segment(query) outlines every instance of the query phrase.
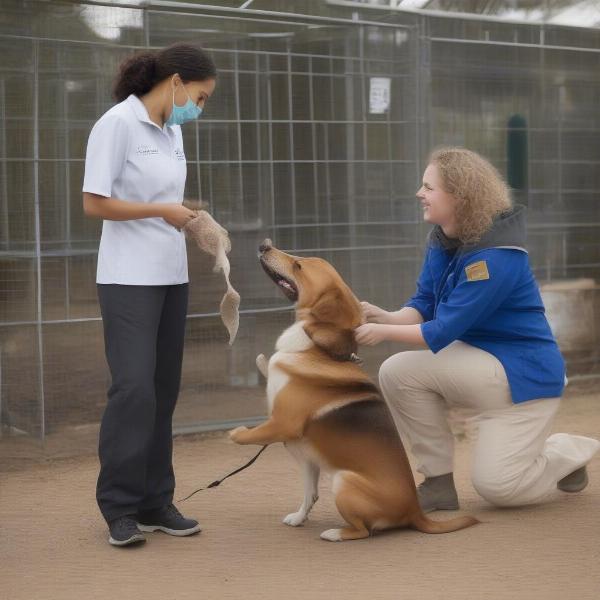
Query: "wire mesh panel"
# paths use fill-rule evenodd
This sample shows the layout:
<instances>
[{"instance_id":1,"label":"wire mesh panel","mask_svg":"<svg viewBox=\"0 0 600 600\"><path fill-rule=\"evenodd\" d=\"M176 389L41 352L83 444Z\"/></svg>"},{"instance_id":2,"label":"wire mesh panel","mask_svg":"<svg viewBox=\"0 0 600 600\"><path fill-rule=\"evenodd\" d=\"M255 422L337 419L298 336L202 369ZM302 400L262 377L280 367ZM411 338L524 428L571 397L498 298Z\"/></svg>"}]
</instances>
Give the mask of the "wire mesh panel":
<instances>
[{"instance_id":1,"label":"wire mesh panel","mask_svg":"<svg viewBox=\"0 0 600 600\"><path fill-rule=\"evenodd\" d=\"M217 313L225 285L212 271L212 260L189 244L190 297L181 393L174 421L179 431L225 426L231 422L246 422L265 413L264 386L253 363L258 352L271 353L278 333L294 318L289 305L259 267L255 251L265 236L293 254L319 256L333 263L360 298L397 310L414 290L426 230L414 197L429 149L440 144L461 144L485 154L506 175L511 159L507 138L512 130L526 154L517 199L529 205L531 259L538 278L547 287L554 318L576 298L594 323L597 318L599 150L597 140L600 43L596 34L568 28L491 23L329 6L312 0L305 4L306 15L177 6L159 9L63 3L5 1L0 24L0 396L0 431L42 438L99 423L109 382L95 282L96 258L102 222L83 216L81 196L86 140L95 121L112 106L111 85L120 60L135 50L182 41L200 42L212 55L219 70L218 85L201 121L182 127L188 168L186 197L208 201L212 214L232 233L232 281L242 296L240 331L232 348ZM584 343L567 344L570 370L591 373L598 371L597 336L590 326ZM377 364L399 347L387 344L361 352L375 375ZM271 7L284 10L289 4L282 0Z\"/></svg>"},{"instance_id":2,"label":"wire mesh panel","mask_svg":"<svg viewBox=\"0 0 600 600\"><path fill-rule=\"evenodd\" d=\"M188 249L191 285L184 371L175 425L186 431L209 423L245 419L265 414L264 391L253 360L259 352L271 352L277 335L294 318L289 306L259 267L255 251L264 237L271 237L278 246L298 254L321 256L331 261L360 295L367 294L372 301L394 305L413 286L418 239L416 206L411 199L416 180L418 158L408 142L416 137L416 38L407 26L372 26L341 19L316 26L311 21L235 16L198 11L193 14L88 5L37 5L32 13L15 1L7 13L17 29L0 34L4 57L0 73L2 196L2 289L0 341L2 350L2 421L6 430L40 436L99 421L109 380L103 353L103 338L94 282L100 223L82 215L81 192L86 141L93 123L111 106L110 87L119 62L133 50L183 41L201 42L212 54L219 69L219 84L201 122L183 128L188 170L186 197L207 200L214 216L232 233L232 279L242 296L240 332L231 349L217 312L223 289L222 280L211 272L211 260L191 245ZM392 97L400 99L382 114L371 114L368 105L370 76L389 77ZM398 273L387 270L399 248L402 265ZM383 265L388 272L383 280L375 275Z\"/></svg>"},{"instance_id":3,"label":"wire mesh panel","mask_svg":"<svg viewBox=\"0 0 600 600\"><path fill-rule=\"evenodd\" d=\"M516 200L528 205L528 246L532 267L546 299L548 314L568 363L568 375L597 373L599 356L595 325L600 314L600 297L596 283L600 275L600 205L598 191L600 187L600 144L598 140L600 116L596 99L600 90L600 32L565 28L521 26L482 22L465 23L454 19L429 19L430 34L432 125L430 133L432 144L459 144L480 152L490 158L502 174L510 176L509 164L516 149L510 144L511 124L516 122L522 134L523 156L527 163L522 183L514 193ZM568 314L574 305L580 317ZM578 326L579 318L586 321L583 331Z\"/></svg>"},{"instance_id":4,"label":"wire mesh panel","mask_svg":"<svg viewBox=\"0 0 600 600\"><path fill-rule=\"evenodd\" d=\"M402 189L415 190L418 156L410 152L407 137L416 138L415 74L416 70L415 38L405 27L381 27L381 31L365 25L347 23L314 27L300 21L282 23L266 19L225 19L209 14L176 16L152 11L148 12L149 44L159 47L180 40L196 41L201 34L219 66L219 82L201 123L189 134L196 138L197 155L188 155L190 170L198 169L199 194L211 205L214 215L233 235L232 274L246 311L235 346L227 354L230 364L216 370L206 355L225 351L223 331L215 340L203 339L205 311L217 305L219 292L208 296L202 257L193 257L191 303L199 344L187 347L186 361L195 366L197 381L213 383L186 396L186 381L176 415L179 424L209 418L208 406L218 397L221 414L261 414L265 408L254 362L256 354L272 352L277 335L292 317L282 296L262 272L255 257L259 241L269 236L278 247L300 255L320 256L332 262L360 296L370 294L371 301L397 305L414 283L414 254L418 244L416 204L412 193L399 194L395 185L403 179ZM368 101L370 75L384 75L391 80L392 94L398 100L386 114L370 114ZM382 279L376 273L394 247L410 254L404 271Z\"/></svg>"}]
</instances>

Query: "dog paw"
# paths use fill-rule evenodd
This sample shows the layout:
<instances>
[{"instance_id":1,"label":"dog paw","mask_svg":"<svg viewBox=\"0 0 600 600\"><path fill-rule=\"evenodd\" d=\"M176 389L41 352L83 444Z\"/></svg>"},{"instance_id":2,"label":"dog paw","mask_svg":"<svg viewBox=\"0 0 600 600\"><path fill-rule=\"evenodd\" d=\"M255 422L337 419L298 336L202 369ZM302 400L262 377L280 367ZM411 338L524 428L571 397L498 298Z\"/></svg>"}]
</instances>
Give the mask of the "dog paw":
<instances>
[{"instance_id":1,"label":"dog paw","mask_svg":"<svg viewBox=\"0 0 600 600\"><path fill-rule=\"evenodd\" d=\"M244 433L248 431L248 428L244 426L240 426L230 431L229 434L230 439L234 442L239 443L240 438Z\"/></svg>"},{"instance_id":2,"label":"dog paw","mask_svg":"<svg viewBox=\"0 0 600 600\"><path fill-rule=\"evenodd\" d=\"M301 525L306 521L307 517L304 513L301 512L289 513L283 520L283 523L293 527L297 527Z\"/></svg>"},{"instance_id":3,"label":"dog paw","mask_svg":"<svg viewBox=\"0 0 600 600\"><path fill-rule=\"evenodd\" d=\"M320 534L320 538L327 541L338 542L343 540L341 536L341 529L331 529L324 531Z\"/></svg>"}]
</instances>

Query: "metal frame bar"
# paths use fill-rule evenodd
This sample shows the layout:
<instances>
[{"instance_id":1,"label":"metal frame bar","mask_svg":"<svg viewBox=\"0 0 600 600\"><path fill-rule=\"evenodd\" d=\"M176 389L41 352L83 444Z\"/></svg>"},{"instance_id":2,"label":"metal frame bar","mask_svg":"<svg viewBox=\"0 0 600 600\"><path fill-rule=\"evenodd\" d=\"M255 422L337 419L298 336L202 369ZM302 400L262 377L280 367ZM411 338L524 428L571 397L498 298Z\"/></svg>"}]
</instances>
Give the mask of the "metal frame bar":
<instances>
[{"instance_id":1,"label":"metal frame bar","mask_svg":"<svg viewBox=\"0 0 600 600\"><path fill-rule=\"evenodd\" d=\"M0 224L1 239L4 240L3 246L9 247L10 243L9 213L8 206L7 164L6 131L6 124L8 120L6 114L6 98L5 81L3 77L0 81L0 121L3 125L0 129L0 155L3 157L0 159L1 167L1 192L0 199L4 199L2 214L2 220Z\"/></svg>"},{"instance_id":2,"label":"metal frame bar","mask_svg":"<svg viewBox=\"0 0 600 600\"><path fill-rule=\"evenodd\" d=\"M216 431L228 430L238 426L254 426L266 420L267 416L266 414L263 416L259 416L236 419L226 420L202 421L193 423L186 425L173 426L173 435L180 435Z\"/></svg>"},{"instance_id":3,"label":"metal frame bar","mask_svg":"<svg viewBox=\"0 0 600 600\"><path fill-rule=\"evenodd\" d=\"M243 161L242 146L242 137L240 117L241 116L240 99L239 71L237 68L239 64L239 54L237 51L234 55L234 69L235 73L234 78L235 112L237 119L236 129L237 141L238 166L237 171L238 183L239 187L235 199L235 203L237 204L237 208L241 208L242 215L245 215L245 205L243 201L244 189L244 185L242 167L241 165L247 161Z\"/></svg>"},{"instance_id":4,"label":"metal frame bar","mask_svg":"<svg viewBox=\"0 0 600 600\"><path fill-rule=\"evenodd\" d=\"M315 92L314 88L313 57L309 55L308 62L308 72L309 116L311 135L311 146L312 156L316 158L318 150L317 137L318 133L317 128L317 123L315 120ZM320 227L320 207L318 171L317 164L313 163L312 173L313 177L314 201L313 207L315 218L315 222L314 226ZM301 227L307 225L301 224L295 227ZM320 244L320 234L318 238ZM299 119L297 122L301 122Z\"/></svg>"},{"instance_id":5,"label":"metal frame bar","mask_svg":"<svg viewBox=\"0 0 600 600\"><path fill-rule=\"evenodd\" d=\"M290 160L285 162L290 162L290 185L291 199L292 221L293 225L297 224L296 180L295 164L304 162L299 160L295 162L294 157L295 153L294 146L294 132L293 109L293 92L291 68L291 55L290 40L286 39L287 53L287 62L288 72L286 76L287 85L288 107L289 120L288 127ZM295 226L292 234L294 247L297 247L297 232Z\"/></svg>"},{"instance_id":6,"label":"metal frame bar","mask_svg":"<svg viewBox=\"0 0 600 600\"><path fill-rule=\"evenodd\" d=\"M226 7L207 4L199 4L187 2L181 2L166 0L144 0L137 5L107 0L80 0L79 4L84 4L133 9L143 9L150 10L154 9L158 12L176 12L180 14L185 11L191 11L191 14L198 14L204 11L235 14L239 18L247 19L249 15L287 19L282 23L289 24L287 20L299 20L306 19L320 23L352 25L368 25L398 28L409 28L409 26L401 24L392 24L376 21L370 21L357 18L347 19L300 13L295 13L236 7Z\"/></svg>"},{"instance_id":7,"label":"metal frame bar","mask_svg":"<svg viewBox=\"0 0 600 600\"><path fill-rule=\"evenodd\" d=\"M600 133L600 127L572 127L563 127L563 132L569 132ZM272 122L278 124L284 124L290 121L286 119L265 119L244 119L240 121L243 123L265 123ZM313 123L322 124L362 124L362 120L317 120ZM555 132L555 127L528 127L528 132ZM234 119L217 119L208 117L202 120L207 123L235 123ZM89 119L70 119L70 123L89 126L93 125L94 121ZM40 124L49 123L59 123L60 119L55 119L39 118ZM410 125L415 123L412 121L398 120L391 120L390 124L405 124ZM30 117L11 117L10 121L30 121ZM303 120L300 119L292 121L295 123L304 124L310 124L311 120ZM505 127L492 127L486 128L490 131L504 131ZM6 158L6 160L26 160L27 156L20 158ZM39 162L64 159L50 159L40 158ZM72 161L81 161L85 159L68 159ZM308 73L298 73L298 75L308 75ZM247 73L254 74L254 70ZM540 161L542 159L533 159Z\"/></svg>"},{"instance_id":8,"label":"metal frame bar","mask_svg":"<svg viewBox=\"0 0 600 600\"><path fill-rule=\"evenodd\" d=\"M66 233L66 244L68 253L72 249L71 230L71 200L70 169L71 163L69 159L70 153L70 141L69 128L70 128L68 116L69 112L69 93L65 86L62 91L63 109L63 130L65 138L64 143L65 170L64 174L65 178L65 189L66 205L64 226ZM68 319L70 313L70 292L71 288L70 281L70 262L68 257L64 264L65 284L65 292L66 314ZM57 170L55 167L55 174Z\"/></svg>"},{"instance_id":9,"label":"metal frame bar","mask_svg":"<svg viewBox=\"0 0 600 600\"><path fill-rule=\"evenodd\" d=\"M34 42L33 47L34 76L33 91L33 106L34 138L33 142L34 160L33 172L34 182L34 213L36 265L36 287L37 319L36 323L37 339L37 345L39 361L38 377L39 385L40 421L40 439L43 445L45 438L45 399L44 382L45 376L43 334L42 330L43 316L42 301L41 226L39 180L39 42Z\"/></svg>"},{"instance_id":10,"label":"metal frame bar","mask_svg":"<svg viewBox=\"0 0 600 600\"><path fill-rule=\"evenodd\" d=\"M429 40L433 42L439 42L459 44L485 45L504 46L511 47L528 48L546 50L554 50L580 52L585 52L589 53L600 54L600 48L593 48L557 45L551 45L543 43L538 44L517 42L509 42L486 39L488 40L462 39L439 37L430 37Z\"/></svg>"},{"instance_id":11,"label":"metal frame bar","mask_svg":"<svg viewBox=\"0 0 600 600\"><path fill-rule=\"evenodd\" d=\"M268 132L269 146L268 157L270 181L270 205L271 227L274 227L276 223L275 198L275 179L273 165L273 125L272 114L273 110L272 103L271 67L271 56L268 54L266 58L267 62L266 70L267 80L267 110ZM277 238L275 235L273 242L277 243Z\"/></svg>"},{"instance_id":12,"label":"metal frame bar","mask_svg":"<svg viewBox=\"0 0 600 600\"><path fill-rule=\"evenodd\" d=\"M48 325L69 324L76 323L99 322L103 319L100 317L85 317L83 318L59 319L53 319L43 320L41 324ZM293 306L285 306L256 309L246 309L238 311L240 315L252 315L264 313L293 312ZM191 313L187 315L187 319L194 319L220 317L220 312L211 312L209 313ZM35 325L38 321L37 320L29 321L17 321L5 322L1 325L8 327L31 325Z\"/></svg>"},{"instance_id":13,"label":"metal frame bar","mask_svg":"<svg viewBox=\"0 0 600 600\"><path fill-rule=\"evenodd\" d=\"M257 54L254 58L255 62L254 80L255 90L255 114L257 121L261 111L261 107L260 103L261 99L260 88L259 66L260 60ZM259 165L257 176L257 191L258 197L257 206L258 216L264 214L263 199L263 171ZM262 162L267 162L262 160L262 127L257 123L255 124L256 142L256 155L258 160Z\"/></svg>"},{"instance_id":14,"label":"metal frame bar","mask_svg":"<svg viewBox=\"0 0 600 600\"><path fill-rule=\"evenodd\" d=\"M377 11L384 11L388 13L398 13L410 15L434 18L441 18L466 21L480 21L513 25L527 25L531 26L550 25L554 27L561 27L579 29L590 29L589 27L581 26L549 23L546 21L531 21L516 19L503 19L497 16L455 11L445 11L423 8L411 8L399 6L386 6L371 4L367 4L351 0L325 0L326 4L333 6L361 9L367 9Z\"/></svg>"}]
</instances>

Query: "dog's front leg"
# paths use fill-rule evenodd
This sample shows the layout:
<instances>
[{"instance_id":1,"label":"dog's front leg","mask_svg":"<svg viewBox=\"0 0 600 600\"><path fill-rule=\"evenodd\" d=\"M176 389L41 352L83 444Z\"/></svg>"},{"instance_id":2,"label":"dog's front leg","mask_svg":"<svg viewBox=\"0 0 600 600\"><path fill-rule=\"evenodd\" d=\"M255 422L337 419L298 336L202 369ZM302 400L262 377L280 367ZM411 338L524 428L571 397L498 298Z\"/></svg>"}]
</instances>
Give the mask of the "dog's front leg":
<instances>
[{"instance_id":1,"label":"dog's front leg","mask_svg":"<svg viewBox=\"0 0 600 600\"><path fill-rule=\"evenodd\" d=\"M236 428L229 433L231 439L236 443L244 445L249 444L267 445L272 443L289 441L300 438L302 434L302 429L296 431L296 428L286 427L272 418L263 423L251 429L244 426Z\"/></svg>"},{"instance_id":2,"label":"dog's front leg","mask_svg":"<svg viewBox=\"0 0 600 600\"><path fill-rule=\"evenodd\" d=\"M318 499L318 485L320 473L320 467L306 459L303 463L304 497L303 502L297 512L288 514L283 520L283 523L294 527L302 525L306 520L310 511Z\"/></svg>"}]
</instances>

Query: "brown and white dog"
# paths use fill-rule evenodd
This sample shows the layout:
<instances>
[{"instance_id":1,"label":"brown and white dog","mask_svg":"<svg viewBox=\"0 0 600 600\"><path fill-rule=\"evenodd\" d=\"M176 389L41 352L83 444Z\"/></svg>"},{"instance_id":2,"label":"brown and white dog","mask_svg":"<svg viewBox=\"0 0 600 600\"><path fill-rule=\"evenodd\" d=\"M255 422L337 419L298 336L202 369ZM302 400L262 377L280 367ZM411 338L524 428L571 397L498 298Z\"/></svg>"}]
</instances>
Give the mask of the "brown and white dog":
<instances>
[{"instance_id":1,"label":"brown and white dog","mask_svg":"<svg viewBox=\"0 0 600 600\"><path fill-rule=\"evenodd\" d=\"M282 333L276 344L276 352L268 362L262 354L257 359L257 366L266 377L270 417L266 422L251 429L240 427L230 433L231 439L238 444L269 444L282 441L303 466L305 489L304 499L298 511L285 517L284 523L297 527L304 522L318 497L318 483L321 467L333 473L332 487L337 508L348 524L346 528L325 530L320 537L331 542L364 538L379 530L403 527L411 527L426 533L445 533L471 526L478 522L474 517L465 516L442 522L430 520L421 511L409 462L387 406L376 386L355 360L356 345L353 330L361 324L362 314L360 303L333 267L322 259L291 256L273 247L269 239L260 246L260 261L264 269L290 300L296 302L296 323Z\"/></svg>"}]
</instances>

